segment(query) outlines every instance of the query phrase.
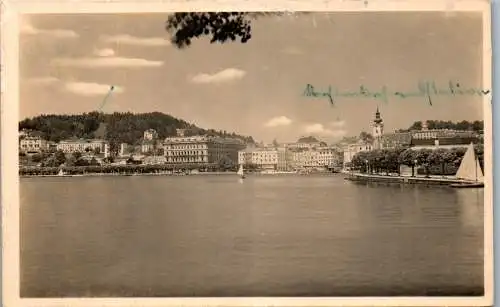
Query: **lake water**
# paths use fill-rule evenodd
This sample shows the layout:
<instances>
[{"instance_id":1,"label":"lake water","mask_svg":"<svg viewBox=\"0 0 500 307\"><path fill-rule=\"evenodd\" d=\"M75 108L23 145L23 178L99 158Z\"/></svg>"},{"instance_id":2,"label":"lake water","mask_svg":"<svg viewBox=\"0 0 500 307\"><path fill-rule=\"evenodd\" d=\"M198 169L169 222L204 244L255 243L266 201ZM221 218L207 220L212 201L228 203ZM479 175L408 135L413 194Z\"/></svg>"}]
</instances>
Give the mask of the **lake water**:
<instances>
[{"instance_id":1,"label":"lake water","mask_svg":"<svg viewBox=\"0 0 500 307\"><path fill-rule=\"evenodd\" d=\"M170 176L21 178L21 297L131 296L374 296L411 295L483 295L483 190L374 184L364 185L346 181L340 176L250 176L242 183L233 175Z\"/></svg>"}]
</instances>

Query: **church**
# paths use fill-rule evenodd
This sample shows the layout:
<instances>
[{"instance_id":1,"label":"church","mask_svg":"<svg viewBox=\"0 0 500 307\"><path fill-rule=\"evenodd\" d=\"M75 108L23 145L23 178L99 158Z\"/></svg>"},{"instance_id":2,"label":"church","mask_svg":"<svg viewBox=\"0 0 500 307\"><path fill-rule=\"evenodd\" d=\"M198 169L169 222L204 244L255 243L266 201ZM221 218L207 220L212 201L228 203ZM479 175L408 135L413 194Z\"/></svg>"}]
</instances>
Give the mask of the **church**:
<instances>
[{"instance_id":1,"label":"church","mask_svg":"<svg viewBox=\"0 0 500 307\"><path fill-rule=\"evenodd\" d=\"M422 126L420 130L413 130L405 132L400 132L384 133L384 122L378 107L372 125L373 149L378 149L407 148L424 149L422 148L433 149L442 148L465 147L472 143L479 143L479 136L477 132L473 131L442 129L429 129L427 120L422 121Z\"/></svg>"}]
</instances>

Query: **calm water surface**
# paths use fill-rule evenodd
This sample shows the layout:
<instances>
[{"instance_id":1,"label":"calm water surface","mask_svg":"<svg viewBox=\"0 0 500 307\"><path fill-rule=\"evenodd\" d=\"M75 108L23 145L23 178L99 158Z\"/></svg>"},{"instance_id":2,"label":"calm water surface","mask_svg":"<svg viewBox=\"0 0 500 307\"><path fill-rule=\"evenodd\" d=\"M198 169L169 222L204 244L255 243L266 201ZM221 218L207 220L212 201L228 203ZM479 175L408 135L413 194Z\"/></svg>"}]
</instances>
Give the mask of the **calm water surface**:
<instances>
[{"instance_id":1,"label":"calm water surface","mask_svg":"<svg viewBox=\"0 0 500 307\"><path fill-rule=\"evenodd\" d=\"M233 175L207 176L28 178L21 179L21 295L25 297L92 296L342 296L433 295L483 295L483 190L391 185L362 185L344 181L341 176L251 176L241 183Z\"/></svg>"}]
</instances>

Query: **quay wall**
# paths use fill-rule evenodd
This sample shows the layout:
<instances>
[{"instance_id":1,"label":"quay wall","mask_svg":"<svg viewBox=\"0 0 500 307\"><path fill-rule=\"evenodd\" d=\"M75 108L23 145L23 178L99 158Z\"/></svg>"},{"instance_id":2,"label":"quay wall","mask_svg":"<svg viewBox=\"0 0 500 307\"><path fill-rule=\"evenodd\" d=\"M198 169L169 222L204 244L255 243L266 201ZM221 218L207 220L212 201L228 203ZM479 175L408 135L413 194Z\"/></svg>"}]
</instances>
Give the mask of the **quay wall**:
<instances>
[{"instance_id":1,"label":"quay wall","mask_svg":"<svg viewBox=\"0 0 500 307\"><path fill-rule=\"evenodd\" d=\"M434 185L447 185L459 183L463 183L463 180L443 178L431 178L419 177L397 176L369 175L365 174L353 173L349 173L351 174L346 174L345 179L350 181L357 182L379 182L388 183L411 184Z\"/></svg>"}]
</instances>

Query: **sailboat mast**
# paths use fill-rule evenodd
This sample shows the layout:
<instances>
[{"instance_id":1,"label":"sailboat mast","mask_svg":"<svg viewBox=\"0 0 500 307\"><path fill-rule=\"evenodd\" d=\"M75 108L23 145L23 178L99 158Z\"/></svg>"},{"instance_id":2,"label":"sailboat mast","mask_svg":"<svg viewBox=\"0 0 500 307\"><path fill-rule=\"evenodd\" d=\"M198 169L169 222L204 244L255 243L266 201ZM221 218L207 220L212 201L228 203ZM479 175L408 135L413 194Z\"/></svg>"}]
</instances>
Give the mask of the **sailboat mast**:
<instances>
[{"instance_id":1,"label":"sailboat mast","mask_svg":"<svg viewBox=\"0 0 500 307\"><path fill-rule=\"evenodd\" d=\"M477 157L475 155L475 173L476 183L478 180L477 171L477 167L479 163L479 161Z\"/></svg>"}]
</instances>

